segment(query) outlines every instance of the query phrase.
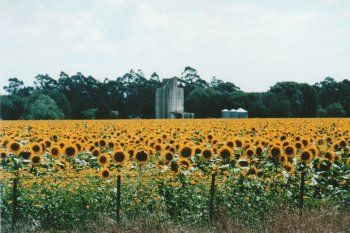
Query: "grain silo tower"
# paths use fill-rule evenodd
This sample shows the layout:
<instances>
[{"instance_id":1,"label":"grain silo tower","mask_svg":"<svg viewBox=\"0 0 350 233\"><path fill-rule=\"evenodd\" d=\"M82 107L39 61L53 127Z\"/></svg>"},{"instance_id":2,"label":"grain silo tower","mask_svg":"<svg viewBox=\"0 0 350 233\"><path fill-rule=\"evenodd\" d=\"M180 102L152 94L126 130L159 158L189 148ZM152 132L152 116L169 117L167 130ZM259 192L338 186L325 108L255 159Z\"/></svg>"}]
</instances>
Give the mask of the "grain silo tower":
<instances>
[{"instance_id":1,"label":"grain silo tower","mask_svg":"<svg viewBox=\"0 0 350 233\"><path fill-rule=\"evenodd\" d=\"M237 118L238 117L238 113L236 109L231 109L229 112L230 118Z\"/></svg>"},{"instance_id":2,"label":"grain silo tower","mask_svg":"<svg viewBox=\"0 0 350 233\"><path fill-rule=\"evenodd\" d=\"M223 118L230 118L230 111L226 109L223 109L221 112L222 119Z\"/></svg>"},{"instance_id":3,"label":"grain silo tower","mask_svg":"<svg viewBox=\"0 0 350 233\"><path fill-rule=\"evenodd\" d=\"M184 89L177 87L177 78L173 78L169 79L163 79L161 87L156 89L155 112L156 118L176 118L177 115L181 115L183 118L184 108Z\"/></svg>"},{"instance_id":4,"label":"grain silo tower","mask_svg":"<svg viewBox=\"0 0 350 233\"><path fill-rule=\"evenodd\" d=\"M237 112L238 118L248 118L248 112L242 108L238 108L240 109L237 109Z\"/></svg>"}]
</instances>

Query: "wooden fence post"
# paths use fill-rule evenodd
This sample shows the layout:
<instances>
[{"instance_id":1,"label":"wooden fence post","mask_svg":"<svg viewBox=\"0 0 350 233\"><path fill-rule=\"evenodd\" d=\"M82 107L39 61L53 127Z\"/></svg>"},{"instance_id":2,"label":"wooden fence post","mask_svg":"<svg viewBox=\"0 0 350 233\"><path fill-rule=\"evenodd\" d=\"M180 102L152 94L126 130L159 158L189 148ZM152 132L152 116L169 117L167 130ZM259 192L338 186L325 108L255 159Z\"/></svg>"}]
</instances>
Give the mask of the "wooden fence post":
<instances>
[{"instance_id":1,"label":"wooden fence post","mask_svg":"<svg viewBox=\"0 0 350 233\"><path fill-rule=\"evenodd\" d=\"M216 174L214 174L216 173L212 174L211 179L210 196L210 200L209 213L209 217L211 225L213 224L214 216L214 208L215 192L215 180Z\"/></svg>"},{"instance_id":2,"label":"wooden fence post","mask_svg":"<svg viewBox=\"0 0 350 233\"><path fill-rule=\"evenodd\" d=\"M16 223L18 219L18 176L16 175L13 180L13 184L12 201L12 230L14 230Z\"/></svg>"},{"instance_id":3,"label":"wooden fence post","mask_svg":"<svg viewBox=\"0 0 350 233\"><path fill-rule=\"evenodd\" d=\"M120 223L120 211L121 203L120 205L121 199L121 177L119 174L117 177L117 188L116 205L116 219L118 226Z\"/></svg>"}]
</instances>

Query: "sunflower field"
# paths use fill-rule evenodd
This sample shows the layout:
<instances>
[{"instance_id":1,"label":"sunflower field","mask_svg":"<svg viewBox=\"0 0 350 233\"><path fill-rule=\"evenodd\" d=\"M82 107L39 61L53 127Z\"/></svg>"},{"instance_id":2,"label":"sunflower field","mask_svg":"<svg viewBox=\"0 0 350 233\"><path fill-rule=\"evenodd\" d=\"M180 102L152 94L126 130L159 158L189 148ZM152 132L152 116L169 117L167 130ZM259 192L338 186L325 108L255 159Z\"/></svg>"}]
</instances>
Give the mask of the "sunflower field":
<instances>
[{"instance_id":1,"label":"sunflower field","mask_svg":"<svg viewBox=\"0 0 350 233\"><path fill-rule=\"evenodd\" d=\"M158 223L169 222L191 228L210 226L223 219L235 219L261 232L266 215L286 208L299 214L304 210L327 208L336 209L349 217L350 195L350 119L212 119L192 120L103 120L99 121L79 120L51 121L2 121L0 137L1 213L1 225L5 232L11 232L25 225L27 232L41 230L87 232L92 223L104 219L112 219L121 228L146 218Z\"/></svg>"}]
</instances>

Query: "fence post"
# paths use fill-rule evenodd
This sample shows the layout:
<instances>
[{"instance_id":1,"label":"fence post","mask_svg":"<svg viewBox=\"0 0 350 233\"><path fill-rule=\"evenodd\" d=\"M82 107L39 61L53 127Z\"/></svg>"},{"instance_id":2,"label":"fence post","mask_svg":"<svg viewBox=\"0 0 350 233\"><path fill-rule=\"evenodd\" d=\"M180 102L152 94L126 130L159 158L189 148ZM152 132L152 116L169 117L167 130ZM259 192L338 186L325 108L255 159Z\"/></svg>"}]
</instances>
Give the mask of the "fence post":
<instances>
[{"instance_id":1,"label":"fence post","mask_svg":"<svg viewBox=\"0 0 350 233\"><path fill-rule=\"evenodd\" d=\"M300 214L302 214L302 210L304 205L304 201L305 185L305 171L302 171L301 174L300 189L299 206L300 204Z\"/></svg>"},{"instance_id":2,"label":"fence post","mask_svg":"<svg viewBox=\"0 0 350 233\"><path fill-rule=\"evenodd\" d=\"M118 226L120 223L120 211L121 203L120 205L121 197L121 177L119 174L117 177L117 188L116 205L116 219Z\"/></svg>"},{"instance_id":3,"label":"fence post","mask_svg":"<svg viewBox=\"0 0 350 233\"><path fill-rule=\"evenodd\" d=\"M210 200L209 213L209 217L211 225L213 224L214 216L214 207L215 191L215 179L216 175L214 172L211 177L211 181L210 194Z\"/></svg>"},{"instance_id":4,"label":"fence post","mask_svg":"<svg viewBox=\"0 0 350 233\"><path fill-rule=\"evenodd\" d=\"M16 175L13 179L13 184L12 201L12 230L14 230L16 223L18 219L18 178L17 173Z\"/></svg>"}]
</instances>

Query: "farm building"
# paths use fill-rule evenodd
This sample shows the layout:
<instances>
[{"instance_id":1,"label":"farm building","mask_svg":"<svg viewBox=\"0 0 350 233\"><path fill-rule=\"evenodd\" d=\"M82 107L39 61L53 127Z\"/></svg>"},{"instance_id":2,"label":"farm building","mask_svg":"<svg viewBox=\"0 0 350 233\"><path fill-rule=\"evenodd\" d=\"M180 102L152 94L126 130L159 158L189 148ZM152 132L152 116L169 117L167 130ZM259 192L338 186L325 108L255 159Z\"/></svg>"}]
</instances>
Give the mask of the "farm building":
<instances>
[{"instance_id":1,"label":"farm building","mask_svg":"<svg viewBox=\"0 0 350 233\"><path fill-rule=\"evenodd\" d=\"M238 118L248 118L248 113L245 109L241 108L237 109L237 114Z\"/></svg>"},{"instance_id":2,"label":"farm building","mask_svg":"<svg viewBox=\"0 0 350 233\"><path fill-rule=\"evenodd\" d=\"M226 109L223 109L221 112L222 119L223 118L230 118L230 111Z\"/></svg>"},{"instance_id":3,"label":"farm building","mask_svg":"<svg viewBox=\"0 0 350 233\"><path fill-rule=\"evenodd\" d=\"M161 87L156 89L155 104L155 116L157 119L166 118L174 119L177 118L194 118L194 113L188 113L184 112L184 89L177 86L177 78L172 78L170 79L163 79Z\"/></svg>"},{"instance_id":4,"label":"farm building","mask_svg":"<svg viewBox=\"0 0 350 233\"><path fill-rule=\"evenodd\" d=\"M235 110L237 109L226 110L228 109L223 109L221 112L221 117L224 118L248 118L248 112L242 108L238 108L240 109Z\"/></svg>"},{"instance_id":5,"label":"farm building","mask_svg":"<svg viewBox=\"0 0 350 233\"><path fill-rule=\"evenodd\" d=\"M229 113L231 119L232 118L237 118L238 117L238 113L236 109L231 109Z\"/></svg>"}]
</instances>

